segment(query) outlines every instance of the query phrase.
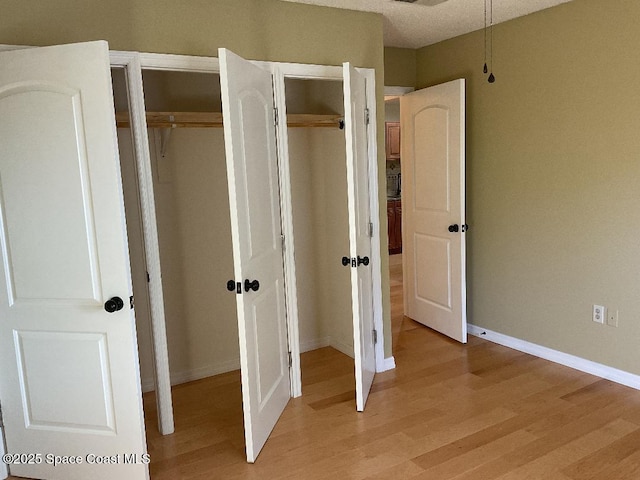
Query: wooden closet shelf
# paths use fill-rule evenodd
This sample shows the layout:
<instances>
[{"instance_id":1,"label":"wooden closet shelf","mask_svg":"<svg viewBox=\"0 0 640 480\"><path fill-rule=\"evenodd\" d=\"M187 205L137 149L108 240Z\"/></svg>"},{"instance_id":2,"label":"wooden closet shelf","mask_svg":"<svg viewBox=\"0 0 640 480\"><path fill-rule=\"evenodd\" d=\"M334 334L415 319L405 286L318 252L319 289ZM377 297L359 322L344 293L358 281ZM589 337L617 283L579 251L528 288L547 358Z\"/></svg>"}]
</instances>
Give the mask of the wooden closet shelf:
<instances>
[{"instance_id":1,"label":"wooden closet shelf","mask_svg":"<svg viewBox=\"0 0 640 480\"><path fill-rule=\"evenodd\" d=\"M212 112L147 112L147 125L151 128L219 128L223 126L222 113ZM289 114L287 117L287 126L292 127L329 127L342 128L343 122L343 116L335 114L326 115L310 114ZM116 122L118 128L130 128L130 123L128 112L121 112L116 114Z\"/></svg>"}]
</instances>

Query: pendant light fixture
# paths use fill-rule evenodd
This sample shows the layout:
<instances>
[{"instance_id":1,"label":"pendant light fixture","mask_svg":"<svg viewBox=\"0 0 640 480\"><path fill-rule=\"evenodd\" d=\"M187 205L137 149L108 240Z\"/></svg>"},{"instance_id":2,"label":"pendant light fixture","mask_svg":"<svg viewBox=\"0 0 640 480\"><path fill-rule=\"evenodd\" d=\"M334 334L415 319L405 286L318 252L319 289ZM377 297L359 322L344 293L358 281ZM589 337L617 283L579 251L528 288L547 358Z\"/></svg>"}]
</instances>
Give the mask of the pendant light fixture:
<instances>
[{"instance_id":1,"label":"pendant light fixture","mask_svg":"<svg viewBox=\"0 0 640 480\"><path fill-rule=\"evenodd\" d=\"M485 74L489 73L488 80L489 83L494 83L496 79L492 71L493 61L493 0L484 0L484 60L483 73ZM489 5L489 30L487 27L487 2ZM487 63L487 55L489 59L489 63Z\"/></svg>"}]
</instances>

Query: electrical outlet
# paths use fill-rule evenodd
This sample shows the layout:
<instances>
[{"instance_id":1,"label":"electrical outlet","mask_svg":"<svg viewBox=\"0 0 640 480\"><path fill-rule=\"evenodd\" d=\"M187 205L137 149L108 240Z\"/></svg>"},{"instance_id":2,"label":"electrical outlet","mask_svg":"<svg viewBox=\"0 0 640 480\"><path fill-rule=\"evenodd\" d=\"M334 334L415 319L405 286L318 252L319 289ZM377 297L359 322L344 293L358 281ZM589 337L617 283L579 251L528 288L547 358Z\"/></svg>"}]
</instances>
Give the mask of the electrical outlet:
<instances>
[{"instance_id":1,"label":"electrical outlet","mask_svg":"<svg viewBox=\"0 0 640 480\"><path fill-rule=\"evenodd\" d=\"M618 327L618 310L616 310L612 308L612 309L608 310L607 315L607 325L615 327Z\"/></svg>"},{"instance_id":2,"label":"electrical outlet","mask_svg":"<svg viewBox=\"0 0 640 480\"><path fill-rule=\"evenodd\" d=\"M601 305L593 305L592 316L592 320L597 323L604 324L604 323L606 316L606 307L605 307Z\"/></svg>"}]
</instances>

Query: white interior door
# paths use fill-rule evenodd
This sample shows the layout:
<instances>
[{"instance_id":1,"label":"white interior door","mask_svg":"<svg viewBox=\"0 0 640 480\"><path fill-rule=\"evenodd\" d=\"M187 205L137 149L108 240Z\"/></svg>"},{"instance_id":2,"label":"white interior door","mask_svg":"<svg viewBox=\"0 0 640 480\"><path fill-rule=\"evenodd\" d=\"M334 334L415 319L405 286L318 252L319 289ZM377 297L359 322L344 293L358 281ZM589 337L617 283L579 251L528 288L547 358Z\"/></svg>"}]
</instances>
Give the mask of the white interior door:
<instances>
[{"instance_id":1,"label":"white interior door","mask_svg":"<svg viewBox=\"0 0 640 480\"><path fill-rule=\"evenodd\" d=\"M225 49L219 49L226 156L231 216L234 267L237 289L237 303L246 449L248 462L254 462L290 398L290 385L285 301L277 154L276 149L275 114L271 74Z\"/></svg>"},{"instance_id":2,"label":"white interior door","mask_svg":"<svg viewBox=\"0 0 640 480\"><path fill-rule=\"evenodd\" d=\"M131 286L107 42L81 44L0 52L0 233L2 261L0 267L0 394L8 454L33 453L41 456L24 457L9 463L12 476L54 479L148 479L141 395L133 311L129 305ZM54 456L74 457L74 464L53 465ZM112 459L112 463L96 463L93 456Z\"/></svg>"},{"instance_id":3,"label":"white interior door","mask_svg":"<svg viewBox=\"0 0 640 480\"><path fill-rule=\"evenodd\" d=\"M400 97L402 142L401 147L402 174L404 302L405 315L462 343L467 342L465 254L465 175L465 82L461 79L421 90Z\"/></svg>"},{"instance_id":4,"label":"white interior door","mask_svg":"<svg viewBox=\"0 0 640 480\"><path fill-rule=\"evenodd\" d=\"M375 374L375 346L373 308L371 249L371 218L369 204L369 184L367 138L366 79L352 66L347 62L343 65L344 81L344 93L349 223L353 317L356 394L357 411L363 411Z\"/></svg>"}]
</instances>

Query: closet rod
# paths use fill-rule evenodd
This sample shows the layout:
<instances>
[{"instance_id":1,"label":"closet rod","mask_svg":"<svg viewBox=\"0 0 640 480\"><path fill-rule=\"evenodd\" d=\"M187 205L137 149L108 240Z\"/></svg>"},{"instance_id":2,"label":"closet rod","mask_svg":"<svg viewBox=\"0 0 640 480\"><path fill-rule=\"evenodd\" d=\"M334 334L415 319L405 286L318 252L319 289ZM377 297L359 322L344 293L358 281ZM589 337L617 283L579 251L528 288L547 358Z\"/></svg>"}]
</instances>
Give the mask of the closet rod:
<instances>
[{"instance_id":1,"label":"closet rod","mask_svg":"<svg viewBox=\"0 0 640 480\"><path fill-rule=\"evenodd\" d=\"M222 113L214 112L146 112L147 126L151 128L219 128L223 126ZM342 129L344 125L344 116L336 114L321 115L319 114L287 114L287 125L290 127L322 127L329 128L334 127ZM120 112L116 114L116 122L118 128L130 128L129 112Z\"/></svg>"}]
</instances>

